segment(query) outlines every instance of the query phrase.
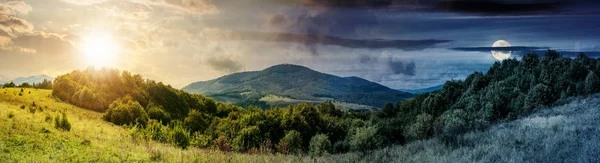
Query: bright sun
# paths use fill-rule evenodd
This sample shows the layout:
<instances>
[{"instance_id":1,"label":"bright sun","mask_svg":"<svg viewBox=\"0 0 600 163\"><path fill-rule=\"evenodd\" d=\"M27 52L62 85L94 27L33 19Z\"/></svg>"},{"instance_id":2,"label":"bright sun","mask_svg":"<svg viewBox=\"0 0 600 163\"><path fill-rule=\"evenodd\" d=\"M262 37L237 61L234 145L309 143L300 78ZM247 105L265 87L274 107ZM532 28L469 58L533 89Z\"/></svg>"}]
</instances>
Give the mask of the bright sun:
<instances>
[{"instance_id":1,"label":"bright sun","mask_svg":"<svg viewBox=\"0 0 600 163\"><path fill-rule=\"evenodd\" d=\"M117 56L120 51L120 48L111 35L106 33L94 33L83 38L83 41L81 45L81 50L86 59L88 66L93 66L98 68L101 67L111 67L116 65L114 63Z\"/></svg>"}]
</instances>

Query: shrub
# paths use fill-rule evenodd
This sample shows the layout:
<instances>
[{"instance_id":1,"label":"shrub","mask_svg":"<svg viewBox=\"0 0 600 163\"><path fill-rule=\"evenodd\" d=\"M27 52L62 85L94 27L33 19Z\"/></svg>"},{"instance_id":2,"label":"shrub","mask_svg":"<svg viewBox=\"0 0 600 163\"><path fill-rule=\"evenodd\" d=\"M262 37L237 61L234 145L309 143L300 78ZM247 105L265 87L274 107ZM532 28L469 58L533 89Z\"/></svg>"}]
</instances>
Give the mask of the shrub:
<instances>
[{"instance_id":1,"label":"shrub","mask_svg":"<svg viewBox=\"0 0 600 163\"><path fill-rule=\"evenodd\" d=\"M592 71L589 71L589 72L586 78L585 79L585 83L584 90L585 88L585 93L590 94L591 94L595 93L600 92L600 80L596 74Z\"/></svg>"},{"instance_id":2,"label":"shrub","mask_svg":"<svg viewBox=\"0 0 600 163\"><path fill-rule=\"evenodd\" d=\"M190 144L190 135L189 131L184 128L180 125L176 125L178 126L174 126L169 135L169 141L179 147L183 149L186 149Z\"/></svg>"},{"instance_id":3,"label":"shrub","mask_svg":"<svg viewBox=\"0 0 600 163\"><path fill-rule=\"evenodd\" d=\"M312 156L321 156L324 154L328 154L331 149L331 143L328 136L324 134L317 134L311 138L309 148L309 154Z\"/></svg>"},{"instance_id":4,"label":"shrub","mask_svg":"<svg viewBox=\"0 0 600 163\"><path fill-rule=\"evenodd\" d=\"M300 133L294 130L291 130L286 133L286 134L279 142L280 153L285 154L296 153L300 153L302 149L302 139Z\"/></svg>"},{"instance_id":5,"label":"shrub","mask_svg":"<svg viewBox=\"0 0 600 163\"><path fill-rule=\"evenodd\" d=\"M456 141L456 136L464 133L468 130L467 115L461 108L456 110L450 110L443 113L436 123L435 133L445 142L453 145Z\"/></svg>"},{"instance_id":6,"label":"shrub","mask_svg":"<svg viewBox=\"0 0 600 163\"><path fill-rule=\"evenodd\" d=\"M146 126L148 122L148 116L141 105L136 101L129 99L125 98L121 98L116 100L109 105L109 109L107 111L103 116L103 119L118 125L139 125Z\"/></svg>"},{"instance_id":7,"label":"shrub","mask_svg":"<svg viewBox=\"0 0 600 163\"><path fill-rule=\"evenodd\" d=\"M349 143L347 141L343 140L342 141L338 141L333 144L333 153L344 153L349 151L350 149Z\"/></svg>"},{"instance_id":8,"label":"shrub","mask_svg":"<svg viewBox=\"0 0 600 163\"><path fill-rule=\"evenodd\" d=\"M70 131L71 127L71 124L67 118L66 113L65 114L63 111L62 116L58 115L55 118L55 128L67 131Z\"/></svg>"},{"instance_id":9,"label":"shrub","mask_svg":"<svg viewBox=\"0 0 600 163\"><path fill-rule=\"evenodd\" d=\"M20 106L20 109L25 109L25 107L27 106L24 105Z\"/></svg>"},{"instance_id":10,"label":"shrub","mask_svg":"<svg viewBox=\"0 0 600 163\"><path fill-rule=\"evenodd\" d=\"M155 120L151 120L145 128L146 134L150 139L161 142L166 142L168 139L169 128L164 126L160 123Z\"/></svg>"},{"instance_id":11,"label":"shrub","mask_svg":"<svg viewBox=\"0 0 600 163\"><path fill-rule=\"evenodd\" d=\"M361 127L355 128L352 135L350 135L349 142L350 148L353 150L358 151L365 152L369 150L374 149L380 146L381 144L381 139L379 135L377 133L377 127L375 126L368 126L366 127Z\"/></svg>"},{"instance_id":12,"label":"shrub","mask_svg":"<svg viewBox=\"0 0 600 163\"><path fill-rule=\"evenodd\" d=\"M260 154L272 154L274 152L273 148L273 144L271 140L269 139L268 139L264 141L260 146L259 150Z\"/></svg>"},{"instance_id":13,"label":"shrub","mask_svg":"<svg viewBox=\"0 0 600 163\"><path fill-rule=\"evenodd\" d=\"M543 84L537 84L534 88L529 91L526 99L525 100L524 112L525 114L530 113L535 109L541 106L544 106L550 104L551 92L550 88L547 86Z\"/></svg>"},{"instance_id":14,"label":"shrub","mask_svg":"<svg viewBox=\"0 0 600 163\"><path fill-rule=\"evenodd\" d=\"M154 119L159 121L166 125L167 124L171 121L171 117L170 117L169 113L168 113L162 109L162 106L148 106L147 113L150 119Z\"/></svg>"},{"instance_id":15,"label":"shrub","mask_svg":"<svg viewBox=\"0 0 600 163\"><path fill-rule=\"evenodd\" d=\"M207 115L203 113L199 112L195 110L191 110L188 115L184 120L184 124L186 128L190 130L192 132L203 132L209 125L210 121L210 117Z\"/></svg>"},{"instance_id":16,"label":"shrub","mask_svg":"<svg viewBox=\"0 0 600 163\"><path fill-rule=\"evenodd\" d=\"M33 114L34 113L36 112L37 108L38 107L32 106L29 107L29 112Z\"/></svg>"},{"instance_id":17,"label":"shrub","mask_svg":"<svg viewBox=\"0 0 600 163\"><path fill-rule=\"evenodd\" d=\"M231 145L230 147L229 142L227 138L228 137L222 136L221 136L217 139L216 144L217 147L220 151L225 152L230 152L231 150Z\"/></svg>"},{"instance_id":18,"label":"shrub","mask_svg":"<svg viewBox=\"0 0 600 163\"><path fill-rule=\"evenodd\" d=\"M433 120L433 116L430 116L432 115L426 113L422 113L416 117L416 122L409 126L407 135L411 137L413 139L423 139L428 138L432 133L432 129L431 131Z\"/></svg>"},{"instance_id":19,"label":"shrub","mask_svg":"<svg viewBox=\"0 0 600 163\"><path fill-rule=\"evenodd\" d=\"M8 114L8 118L13 118L14 116L14 112L10 111Z\"/></svg>"},{"instance_id":20,"label":"shrub","mask_svg":"<svg viewBox=\"0 0 600 163\"><path fill-rule=\"evenodd\" d=\"M209 147L212 141L212 137L210 136L204 135L198 132L194 132L194 133L191 140L191 145L197 147L201 148L205 148Z\"/></svg>"}]
</instances>

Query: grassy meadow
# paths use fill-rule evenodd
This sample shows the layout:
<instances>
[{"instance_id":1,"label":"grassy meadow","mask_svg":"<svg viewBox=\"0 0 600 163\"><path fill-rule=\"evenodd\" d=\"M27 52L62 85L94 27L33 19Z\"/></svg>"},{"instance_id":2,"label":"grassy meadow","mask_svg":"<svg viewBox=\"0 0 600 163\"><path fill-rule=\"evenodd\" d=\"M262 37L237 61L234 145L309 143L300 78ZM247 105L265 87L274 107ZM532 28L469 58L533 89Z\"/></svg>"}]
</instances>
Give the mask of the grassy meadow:
<instances>
[{"instance_id":1,"label":"grassy meadow","mask_svg":"<svg viewBox=\"0 0 600 163\"><path fill-rule=\"evenodd\" d=\"M87 110L59 101L51 96L51 90L33 89L24 89L22 94L19 88L5 88L0 90L0 138L0 160L11 162L149 162L153 161L164 162L276 162L286 161L288 162L309 161L292 155L273 155L265 156L230 153L223 153L216 150L206 150L194 148L183 150L172 145L150 141L133 139L127 128L114 125L101 119L102 113ZM54 127L54 117L61 114L65 112L72 125L71 131L64 131ZM35 102L36 107L31 106Z\"/></svg>"},{"instance_id":2,"label":"grassy meadow","mask_svg":"<svg viewBox=\"0 0 600 163\"><path fill-rule=\"evenodd\" d=\"M0 89L0 151L0 161L5 162L598 162L600 153L599 137L600 131L597 127L600 123L600 96L596 95L588 98L573 98L562 105L542 110L535 114L512 121L497 124L482 132L471 132L460 136L458 145L447 145L437 138L415 142L402 146L392 146L365 153L355 152L317 157L275 154L264 155L237 153L224 153L214 149L200 149L193 147L183 150L170 144L160 143L149 140L134 139L127 128L101 120L101 113L79 108L52 98L50 90L23 89L17 88ZM54 127L54 118L65 112L72 126L69 132Z\"/></svg>"}]
</instances>

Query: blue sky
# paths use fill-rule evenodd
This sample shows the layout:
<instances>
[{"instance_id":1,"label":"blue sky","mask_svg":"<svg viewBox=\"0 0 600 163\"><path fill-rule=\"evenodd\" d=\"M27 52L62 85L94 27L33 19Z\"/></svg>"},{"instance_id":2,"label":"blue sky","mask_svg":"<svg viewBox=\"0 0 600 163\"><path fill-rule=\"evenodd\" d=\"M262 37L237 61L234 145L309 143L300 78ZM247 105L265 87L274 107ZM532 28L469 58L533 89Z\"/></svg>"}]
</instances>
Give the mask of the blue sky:
<instances>
[{"instance_id":1,"label":"blue sky","mask_svg":"<svg viewBox=\"0 0 600 163\"><path fill-rule=\"evenodd\" d=\"M194 81L207 80L235 72L260 70L277 64L288 63L303 65L319 71L341 76L358 76L397 89L416 89L439 85L450 79L463 79L474 71L486 71L496 60L488 50L496 40L507 40L511 45L538 51L548 48L555 49L569 57L583 51L597 57L600 51L600 39L597 28L600 24L600 5L592 1L580 0L573 1L551 0L500 1L486 0L475 1L461 0L448 1L428 0L361 0L353 1L331 0L316 1L308 0L250 0L244 1L186 0L33 0L29 1L0 1L0 80L39 74L58 75L90 66L90 59L81 54L84 40L95 33L111 36L111 43L120 48L109 66L138 73L155 80L182 87ZM511 58L528 52L514 48Z\"/></svg>"}]
</instances>

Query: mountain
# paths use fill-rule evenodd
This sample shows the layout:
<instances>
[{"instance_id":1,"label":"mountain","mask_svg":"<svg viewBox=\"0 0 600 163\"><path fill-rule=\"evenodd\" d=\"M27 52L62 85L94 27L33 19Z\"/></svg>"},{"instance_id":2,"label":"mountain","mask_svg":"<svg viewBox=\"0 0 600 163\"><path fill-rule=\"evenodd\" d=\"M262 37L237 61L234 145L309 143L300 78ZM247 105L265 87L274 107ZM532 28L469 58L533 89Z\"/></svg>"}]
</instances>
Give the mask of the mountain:
<instances>
[{"instance_id":1,"label":"mountain","mask_svg":"<svg viewBox=\"0 0 600 163\"><path fill-rule=\"evenodd\" d=\"M273 66L260 71L256 71L236 73L224 76L213 80L196 82L184 87L183 90L192 93L200 93L221 101L225 101L242 105L258 105L266 103L268 105L277 105L289 103L308 102L319 102L328 100L332 100L375 107L382 107L387 103L393 103L413 96L412 94L396 90L391 89L382 85L357 77L340 77L315 71L303 66L287 64Z\"/></svg>"},{"instance_id":2,"label":"mountain","mask_svg":"<svg viewBox=\"0 0 600 163\"><path fill-rule=\"evenodd\" d=\"M416 94L429 93L439 90L443 88L443 84L441 85L439 85L431 87L419 89L399 89L399 91L407 92L409 93Z\"/></svg>"},{"instance_id":3,"label":"mountain","mask_svg":"<svg viewBox=\"0 0 600 163\"><path fill-rule=\"evenodd\" d=\"M44 74L40 75L39 75L27 77L20 77L12 80L6 81L0 81L0 84L7 83L12 81L13 82L17 85L19 85L25 82L32 84L33 83L40 83L45 79L52 81L54 80L54 78Z\"/></svg>"}]
</instances>

